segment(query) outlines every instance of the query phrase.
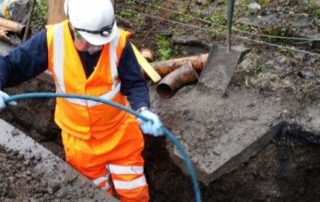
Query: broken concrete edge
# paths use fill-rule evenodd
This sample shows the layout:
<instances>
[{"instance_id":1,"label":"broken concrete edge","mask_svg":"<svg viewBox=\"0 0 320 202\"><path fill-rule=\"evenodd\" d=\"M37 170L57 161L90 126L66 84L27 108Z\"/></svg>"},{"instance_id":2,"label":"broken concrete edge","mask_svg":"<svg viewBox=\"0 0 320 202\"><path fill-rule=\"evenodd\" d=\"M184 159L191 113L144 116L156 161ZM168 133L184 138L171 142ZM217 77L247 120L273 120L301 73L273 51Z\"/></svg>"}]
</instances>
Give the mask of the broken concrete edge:
<instances>
[{"instance_id":1,"label":"broken concrete edge","mask_svg":"<svg viewBox=\"0 0 320 202\"><path fill-rule=\"evenodd\" d=\"M292 123L288 124L287 124L285 128L282 131L283 134L290 133L290 137L300 138L300 139L308 142L314 144L319 145L320 143L320 135L311 130L310 130L307 128L305 128L298 124ZM286 138L286 136L282 137L283 135L279 136L278 137L278 141L287 139Z\"/></svg>"},{"instance_id":2,"label":"broken concrete edge","mask_svg":"<svg viewBox=\"0 0 320 202\"><path fill-rule=\"evenodd\" d=\"M67 184L71 183L74 188L86 186L88 193L94 193L94 201L107 201L114 202L118 200L101 189L86 178L68 164L35 141L22 132L15 128L13 126L1 119L0 120L0 144L4 146L5 148L14 150L24 155L26 159L30 159L34 158L41 159L35 167L35 171L43 174L41 179L51 186L63 186Z\"/></svg>"},{"instance_id":3,"label":"broken concrete edge","mask_svg":"<svg viewBox=\"0 0 320 202\"><path fill-rule=\"evenodd\" d=\"M210 174L201 170L198 166L194 165L196 172L198 180L207 185L208 185L213 181L219 178L224 175L229 173L235 170L244 163L264 149L269 143L279 137L283 133L283 129L289 125L285 122L280 122L273 127L264 135L260 138L255 141L249 146L247 147L241 152L237 155L233 157L227 162L218 168L214 173ZM176 148L168 145L169 153L171 158L174 162L182 170L184 174L188 175L187 169L180 155L177 155Z\"/></svg>"}]
</instances>

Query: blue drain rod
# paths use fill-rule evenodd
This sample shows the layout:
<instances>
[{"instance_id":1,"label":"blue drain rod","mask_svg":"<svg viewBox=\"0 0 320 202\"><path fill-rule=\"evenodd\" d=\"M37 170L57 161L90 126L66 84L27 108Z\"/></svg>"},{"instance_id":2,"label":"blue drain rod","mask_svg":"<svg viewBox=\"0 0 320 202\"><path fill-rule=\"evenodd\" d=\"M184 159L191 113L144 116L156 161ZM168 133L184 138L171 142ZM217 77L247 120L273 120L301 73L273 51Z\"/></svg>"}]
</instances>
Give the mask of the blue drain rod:
<instances>
[{"instance_id":1,"label":"blue drain rod","mask_svg":"<svg viewBox=\"0 0 320 202\"><path fill-rule=\"evenodd\" d=\"M145 121L152 121L137 112L129 108L114 102L96 97L79 95L69 94L58 93L46 92L41 92L39 93L26 93L14 95L12 95L5 99L5 103L9 103L11 101L15 101L27 99L44 98L54 98L58 97L71 98L79 99L90 100L106 104L111 106L122 110L132 114L141 119ZM170 131L163 126L161 128L166 136L171 140L178 150L179 152L182 156L185 164L191 177L193 187L195 194L195 201L197 202L201 202L201 195L199 185L197 181L195 171L191 162L188 156L180 143Z\"/></svg>"}]
</instances>

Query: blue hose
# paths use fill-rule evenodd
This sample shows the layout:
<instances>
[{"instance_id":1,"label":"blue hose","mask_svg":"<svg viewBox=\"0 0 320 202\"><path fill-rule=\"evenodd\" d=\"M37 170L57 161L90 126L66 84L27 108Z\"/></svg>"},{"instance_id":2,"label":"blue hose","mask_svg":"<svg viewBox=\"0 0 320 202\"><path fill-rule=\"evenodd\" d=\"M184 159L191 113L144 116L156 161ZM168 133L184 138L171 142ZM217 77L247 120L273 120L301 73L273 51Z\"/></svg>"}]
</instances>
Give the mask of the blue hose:
<instances>
[{"instance_id":1,"label":"blue hose","mask_svg":"<svg viewBox=\"0 0 320 202\"><path fill-rule=\"evenodd\" d=\"M11 101L15 101L27 99L42 98L54 98L58 97L71 98L90 100L106 104L111 106L122 110L132 114L141 119L145 121L152 121L137 112L129 108L114 102L96 97L79 95L69 94L64 94L48 92L42 92L38 93L27 93L9 96L9 97L4 99L5 103L9 103ZM178 150L182 156L185 164L191 177L193 187L195 194L195 201L197 202L201 202L201 195L199 186L193 166L188 156L182 146L172 133L163 126L161 128L166 136L171 140Z\"/></svg>"}]
</instances>

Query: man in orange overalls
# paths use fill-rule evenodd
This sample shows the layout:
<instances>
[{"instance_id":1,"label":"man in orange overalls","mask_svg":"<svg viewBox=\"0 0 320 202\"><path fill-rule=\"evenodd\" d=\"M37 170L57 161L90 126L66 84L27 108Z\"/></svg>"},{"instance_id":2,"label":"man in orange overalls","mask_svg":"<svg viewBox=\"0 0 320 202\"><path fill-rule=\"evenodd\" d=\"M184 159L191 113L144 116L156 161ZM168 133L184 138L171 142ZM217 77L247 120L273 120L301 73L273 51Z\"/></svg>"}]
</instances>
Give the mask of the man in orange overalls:
<instances>
[{"instance_id":1,"label":"man in orange overalls","mask_svg":"<svg viewBox=\"0 0 320 202\"><path fill-rule=\"evenodd\" d=\"M56 98L55 121L62 130L62 138L67 161L78 170L103 189L111 193L115 193L123 201L149 201L148 187L144 173L144 161L141 155L144 146L144 142L140 127L144 133L156 136L161 135L161 123L157 115L148 110L149 104L149 98L147 84L141 75L139 66L128 38L128 33L118 28L116 24L113 7L109 0L65 0L65 11L69 19L58 24L48 26L5 57L0 57L0 89L15 85L39 74L47 69L52 73L58 93L76 94L93 96L114 101L125 106L129 106L151 120L147 122L135 119L132 115L118 109L96 102L77 99ZM9 95L0 90L0 109L6 106L3 99Z\"/></svg>"}]
</instances>

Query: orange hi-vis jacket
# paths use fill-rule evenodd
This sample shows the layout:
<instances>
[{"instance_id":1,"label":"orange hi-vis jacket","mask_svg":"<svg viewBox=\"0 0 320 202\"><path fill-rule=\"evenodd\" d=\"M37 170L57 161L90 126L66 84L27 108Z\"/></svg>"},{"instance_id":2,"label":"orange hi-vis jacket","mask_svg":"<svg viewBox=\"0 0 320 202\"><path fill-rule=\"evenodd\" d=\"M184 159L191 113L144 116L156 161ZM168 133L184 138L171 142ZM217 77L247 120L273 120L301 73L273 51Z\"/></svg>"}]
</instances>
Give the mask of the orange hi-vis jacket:
<instances>
[{"instance_id":1,"label":"orange hi-vis jacket","mask_svg":"<svg viewBox=\"0 0 320 202\"><path fill-rule=\"evenodd\" d=\"M94 71L88 79L86 76L80 58L74 44L67 20L58 24L47 26L48 60L48 65L49 69L52 73L56 88L56 93L62 93L84 95L92 96L114 101L115 102L127 106L129 105L127 99L120 91L121 82L119 78L117 69L118 63L126 43L126 40L129 33L119 29L118 28L116 37L109 43L103 46L100 57ZM128 113L104 104L87 100L64 98L56 98L55 121L62 130L79 138L86 140L91 138L100 139L114 133L118 128L128 117Z\"/></svg>"}]
</instances>

